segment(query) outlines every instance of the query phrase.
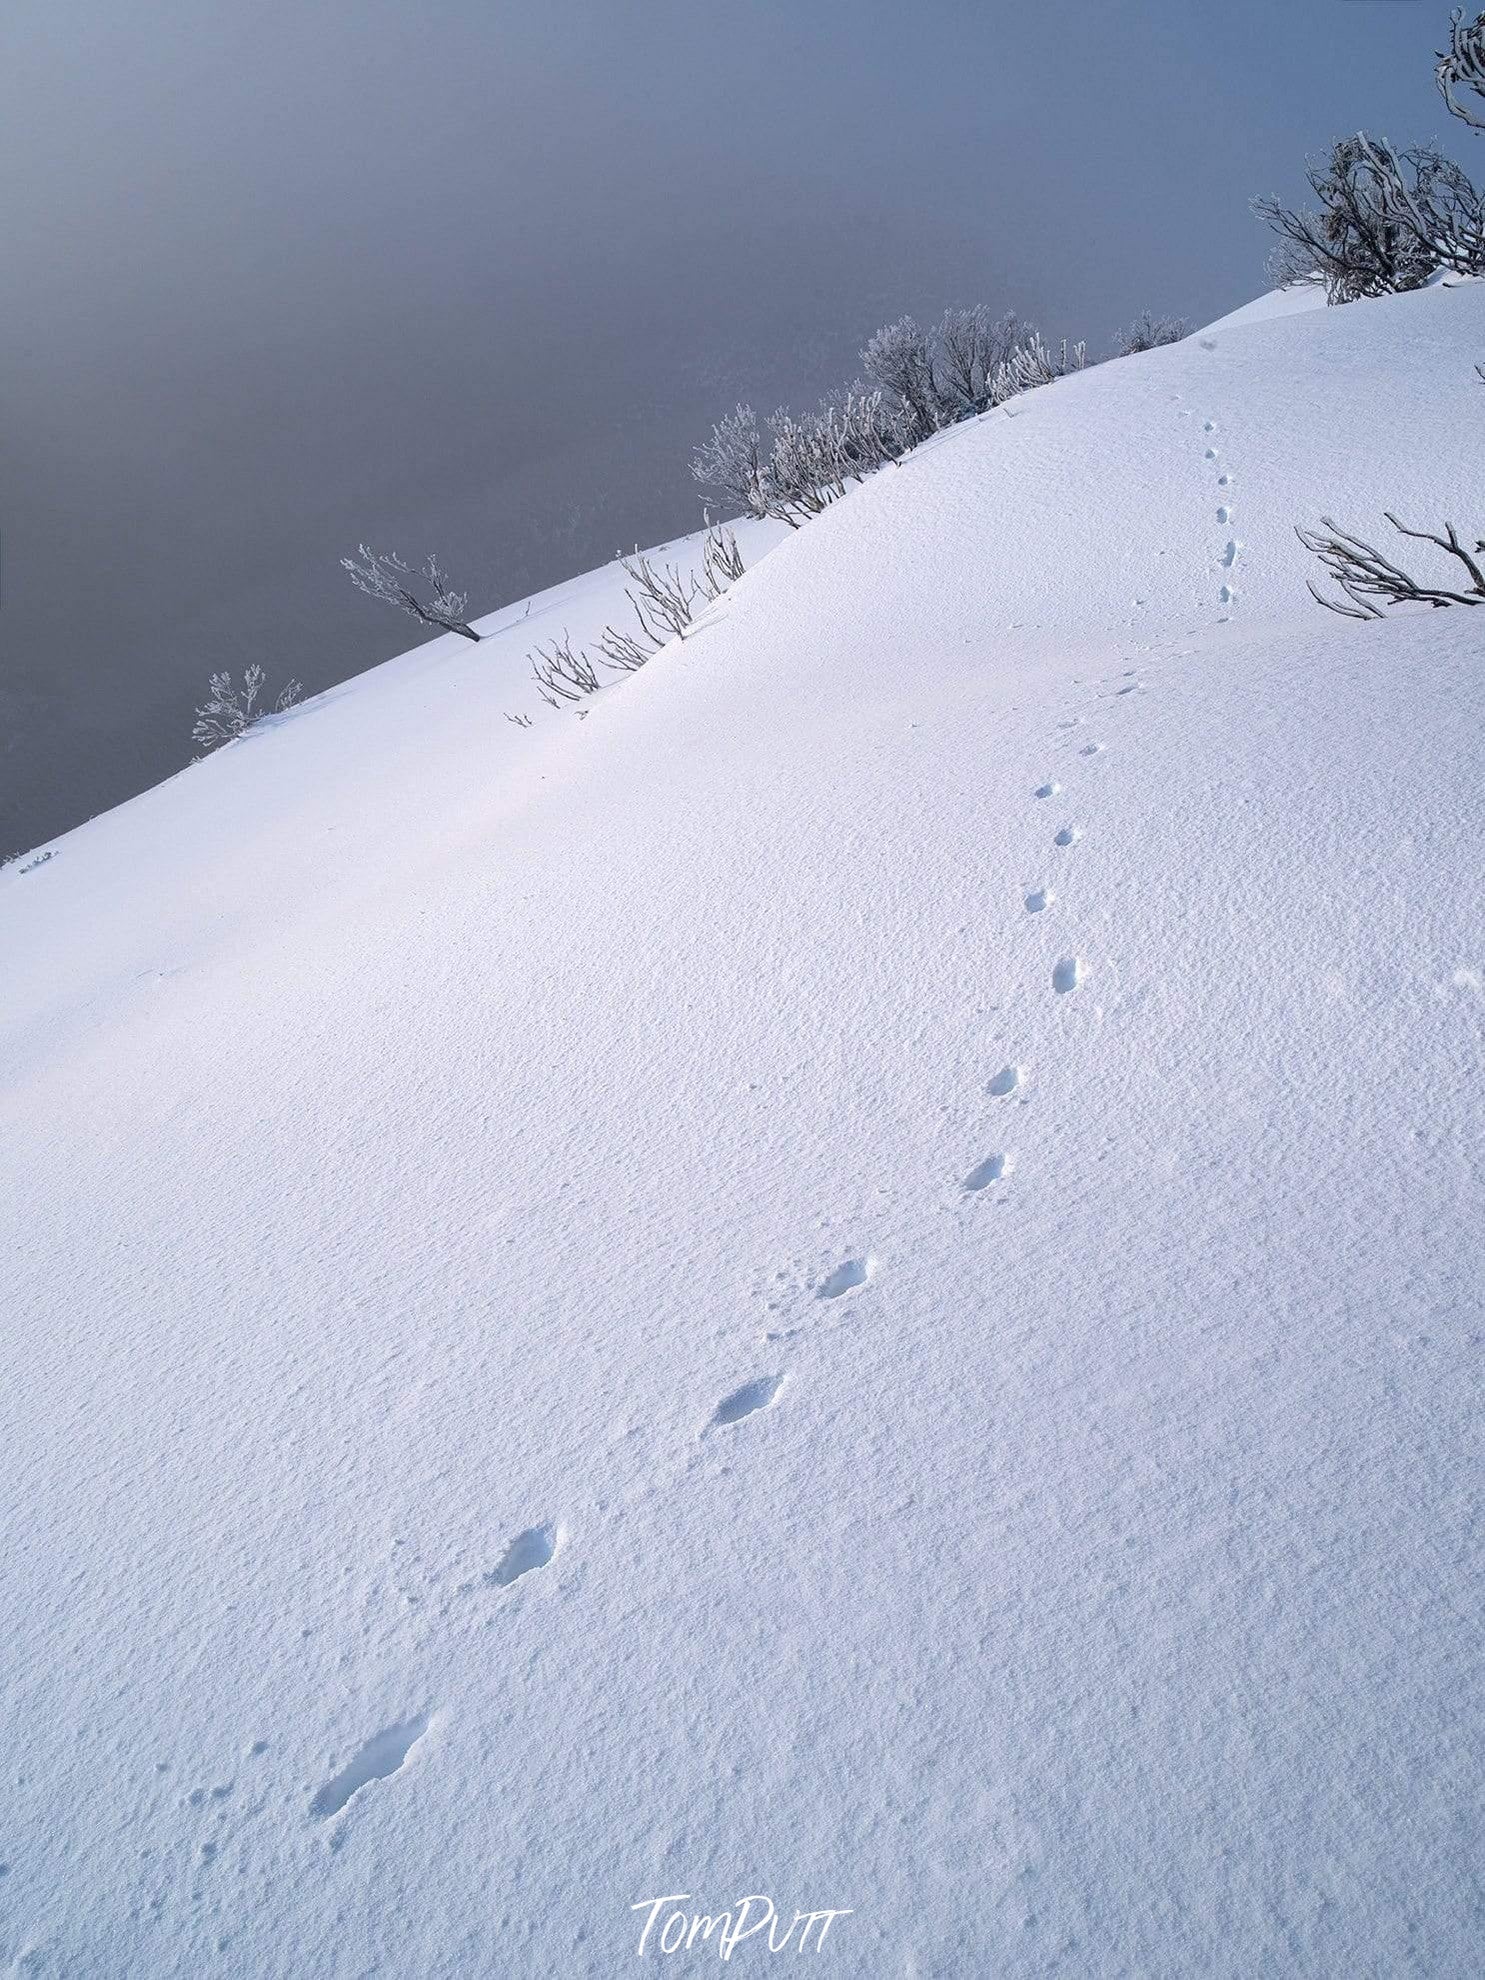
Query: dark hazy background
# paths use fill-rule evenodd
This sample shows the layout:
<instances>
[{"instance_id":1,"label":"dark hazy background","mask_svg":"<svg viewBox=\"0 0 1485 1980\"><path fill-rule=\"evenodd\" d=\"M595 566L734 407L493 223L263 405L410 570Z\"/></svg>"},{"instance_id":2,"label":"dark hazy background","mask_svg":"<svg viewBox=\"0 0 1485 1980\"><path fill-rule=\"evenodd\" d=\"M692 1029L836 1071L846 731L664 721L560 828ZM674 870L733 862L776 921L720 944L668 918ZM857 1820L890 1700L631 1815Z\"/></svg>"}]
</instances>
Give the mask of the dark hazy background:
<instances>
[{"instance_id":1,"label":"dark hazy background","mask_svg":"<svg viewBox=\"0 0 1485 1980\"><path fill-rule=\"evenodd\" d=\"M5 0L0 15L0 855L24 849L183 766L207 674L256 660L317 690L417 642L417 625L355 594L336 561L362 538L417 559L436 546L482 610L700 521L688 450L734 401L806 401L853 372L860 343L883 319L977 301L1018 310L1097 349L1143 305L1208 320L1259 290L1268 241L1245 207L1253 191L1297 192L1302 156L1361 123L1401 139L1449 131L1430 79L1448 0L735 0L196 0Z\"/></svg>"}]
</instances>

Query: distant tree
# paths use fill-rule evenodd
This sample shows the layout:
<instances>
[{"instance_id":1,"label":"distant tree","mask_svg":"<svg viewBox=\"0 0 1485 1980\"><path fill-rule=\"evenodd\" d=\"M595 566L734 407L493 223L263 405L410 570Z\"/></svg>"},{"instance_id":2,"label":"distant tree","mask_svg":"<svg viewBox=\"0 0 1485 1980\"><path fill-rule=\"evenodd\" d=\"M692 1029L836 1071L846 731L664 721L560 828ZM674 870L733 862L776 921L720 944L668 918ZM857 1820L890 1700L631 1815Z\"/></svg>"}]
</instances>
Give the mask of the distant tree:
<instances>
[{"instance_id":1,"label":"distant tree","mask_svg":"<svg viewBox=\"0 0 1485 1980\"><path fill-rule=\"evenodd\" d=\"M468 594L455 591L434 555L430 554L420 572L415 574L396 553L381 555L360 544L358 560L347 556L340 561L356 588L376 600L392 605L427 625L442 631L455 632L477 643L481 637L466 620ZM421 599L411 586L421 580L429 595Z\"/></svg>"},{"instance_id":2,"label":"distant tree","mask_svg":"<svg viewBox=\"0 0 1485 1980\"><path fill-rule=\"evenodd\" d=\"M1437 82L1449 112L1475 130L1485 130L1485 12L1468 21L1463 9L1456 9L1451 18L1450 48L1439 53L1436 74ZM1481 100L1476 105L1458 99L1460 90Z\"/></svg>"},{"instance_id":3,"label":"distant tree","mask_svg":"<svg viewBox=\"0 0 1485 1980\"><path fill-rule=\"evenodd\" d=\"M192 735L203 755L240 736L271 713L282 713L301 699L303 689L297 680L287 683L271 707L258 705L263 689L264 674L261 666L254 662L245 669L241 689L234 685L230 672L220 672L210 676L208 701L197 709Z\"/></svg>"},{"instance_id":4,"label":"distant tree","mask_svg":"<svg viewBox=\"0 0 1485 1980\"><path fill-rule=\"evenodd\" d=\"M1182 341L1191 334L1191 325L1187 319L1175 317L1157 317L1146 309L1126 328L1116 334L1115 355L1126 356Z\"/></svg>"}]
</instances>

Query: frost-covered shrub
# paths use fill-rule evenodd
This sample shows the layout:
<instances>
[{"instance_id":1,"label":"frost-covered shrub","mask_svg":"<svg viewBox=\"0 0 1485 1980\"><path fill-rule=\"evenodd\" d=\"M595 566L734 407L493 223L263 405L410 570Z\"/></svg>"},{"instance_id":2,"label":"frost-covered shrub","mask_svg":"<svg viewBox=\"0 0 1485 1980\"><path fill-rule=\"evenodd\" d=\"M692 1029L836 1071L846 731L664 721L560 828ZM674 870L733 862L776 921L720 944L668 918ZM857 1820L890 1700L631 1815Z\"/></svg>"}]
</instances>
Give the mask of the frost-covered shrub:
<instances>
[{"instance_id":1,"label":"frost-covered shrub","mask_svg":"<svg viewBox=\"0 0 1485 1980\"><path fill-rule=\"evenodd\" d=\"M993 405L993 382L996 374L1027 335L1014 313L992 321L987 308L979 307L947 310L936 328L933 370L939 405L952 416L944 424L983 413Z\"/></svg>"},{"instance_id":2,"label":"frost-covered shrub","mask_svg":"<svg viewBox=\"0 0 1485 1980\"><path fill-rule=\"evenodd\" d=\"M879 386L888 399L903 408L910 445L917 444L950 422L952 415L939 390L934 371L933 340L911 317L905 316L877 331L862 350L861 361L867 378Z\"/></svg>"},{"instance_id":3,"label":"frost-covered shrub","mask_svg":"<svg viewBox=\"0 0 1485 1980\"><path fill-rule=\"evenodd\" d=\"M468 594L456 591L434 555L430 554L420 572L414 574L397 553L378 554L363 543L359 547L359 559L347 557L340 560L356 588L370 597L398 608L439 631L451 631L477 642L481 637L467 621ZM428 594L423 598L411 587L419 581Z\"/></svg>"},{"instance_id":4,"label":"frost-covered shrub","mask_svg":"<svg viewBox=\"0 0 1485 1980\"><path fill-rule=\"evenodd\" d=\"M540 698L555 708L596 694L604 684L599 665L620 672L635 672L673 638L685 638L699 611L715 601L743 572L742 556L733 531L719 526L709 528L703 547L701 570L684 573L674 565L657 565L640 553L620 561L627 578L626 595L633 612L633 623L622 627L606 626L595 643L596 660L584 649L574 648L568 634L535 649L529 657Z\"/></svg>"},{"instance_id":5,"label":"frost-covered shrub","mask_svg":"<svg viewBox=\"0 0 1485 1980\"><path fill-rule=\"evenodd\" d=\"M1145 309L1129 326L1118 333L1115 340L1115 354L1119 356L1131 355L1182 341L1191 334L1191 325L1186 319L1175 317L1157 317Z\"/></svg>"},{"instance_id":6,"label":"frost-covered shrub","mask_svg":"<svg viewBox=\"0 0 1485 1980\"><path fill-rule=\"evenodd\" d=\"M756 415L751 407L740 403L733 412L715 425L710 437L696 452L690 467L694 478L728 502L757 519L769 514L765 483L765 453Z\"/></svg>"},{"instance_id":7,"label":"frost-covered shrub","mask_svg":"<svg viewBox=\"0 0 1485 1980\"><path fill-rule=\"evenodd\" d=\"M297 680L288 682L271 706L262 702L264 675L261 665L254 663L245 668L241 688L235 685L229 672L214 673L209 679L209 695L205 704L197 708L192 737L203 755L240 736L270 713L282 713L299 701L302 695L301 685Z\"/></svg>"},{"instance_id":8,"label":"frost-covered shrub","mask_svg":"<svg viewBox=\"0 0 1485 1980\"><path fill-rule=\"evenodd\" d=\"M1064 338L1057 347L1048 346L1037 330L1031 329L998 367L991 383L992 404L998 405L1010 398L1053 382L1088 365L1086 345L1081 342L1071 346Z\"/></svg>"},{"instance_id":9,"label":"frost-covered shrub","mask_svg":"<svg viewBox=\"0 0 1485 1980\"><path fill-rule=\"evenodd\" d=\"M845 493L847 484L900 459L909 450L942 429L986 411L1006 398L1087 364L1085 345L1048 347L1036 331L1009 314L993 321L985 308L949 309L930 330L905 316L877 331L861 353L865 379L825 397L813 412L798 414L780 408L761 429L752 408L742 404L716 426L691 463L694 478L752 516L777 518L796 528Z\"/></svg>"},{"instance_id":10,"label":"frost-covered shrub","mask_svg":"<svg viewBox=\"0 0 1485 1980\"><path fill-rule=\"evenodd\" d=\"M1485 198L1460 168L1429 143L1398 149L1361 131L1336 143L1325 161L1308 165L1306 176L1319 204L1316 208L1289 209L1273 198L1256 200L1253 208L1277 233L1301 280L1313 269L1325 282L1329 302L1338 303L1419 289L1440 268L1468 274L1485 273Z\"/></svg>"}]
</instances>

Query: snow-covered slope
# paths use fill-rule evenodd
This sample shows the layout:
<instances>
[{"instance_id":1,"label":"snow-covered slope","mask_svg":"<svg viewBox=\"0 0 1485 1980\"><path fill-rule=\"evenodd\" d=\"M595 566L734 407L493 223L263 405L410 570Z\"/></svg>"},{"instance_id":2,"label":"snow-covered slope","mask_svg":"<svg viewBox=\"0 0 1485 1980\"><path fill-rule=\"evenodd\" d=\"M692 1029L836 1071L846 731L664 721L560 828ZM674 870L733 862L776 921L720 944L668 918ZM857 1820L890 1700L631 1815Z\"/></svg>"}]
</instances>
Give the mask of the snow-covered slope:
<instances>
[{"instance_id":1,"label":"snow-covered slope","mask_svg":"<svg viewBox=\"0 0 1485 1980\"><path fill-rule=\"evenodd\" d=\"M552 630L590 637L617 602L609 572L560 589L495 641L439 641L349 684L65 839L47 866L0 876L7 1195L3 1698L11 1781L0 1823L0 1956L25 1975L612 1975L635 1959L651 1901L665 1896L642 1956L680 1970L718 1959L717 1935L662 1953L671 1913L840 1911L812 1965L849 1975L1467 1973L1480 1955L1478 1427L1485 1168L1482 631L1467 610L1355 626L1317 611L1295 520L1478 522L1481 286L1229 325L1065 381L935 441L763 556L694 637L572 718L514 728L525 651ZM769 1964L767 1931L735 1944L734 1963Z\"/></svg>"}]
</instances>

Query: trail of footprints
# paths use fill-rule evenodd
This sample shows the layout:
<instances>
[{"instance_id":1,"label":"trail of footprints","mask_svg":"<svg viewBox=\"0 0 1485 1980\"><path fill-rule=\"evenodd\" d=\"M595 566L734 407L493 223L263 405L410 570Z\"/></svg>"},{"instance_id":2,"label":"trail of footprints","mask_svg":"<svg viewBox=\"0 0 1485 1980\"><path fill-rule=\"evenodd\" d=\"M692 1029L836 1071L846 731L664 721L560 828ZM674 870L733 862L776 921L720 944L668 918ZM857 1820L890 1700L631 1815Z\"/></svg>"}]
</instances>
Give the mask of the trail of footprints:
<instances>
[{"instance_id":1,"label":"trail of footprints","mask_svg":"<svg viewBox=\"0 0 1485 1980\"><path fill-rule=\"evenodd\" d=\"M1231 495L1233 476L1222 464L1221 453L1213 438L1217 431L1216 420L1209 419L1204 422L1203 430L1209 441L1204 454L1204 460L1215 469L1219 498L1215 516L1225 532L1234 520L1234 506ZM1238 593L1232 575L1245 547L1236 536L1228 535L1219 557L1219 566L1225 574L1218 590L1218 603L1223 609L1223 620L1230 616L1230 607L1237 601Z\"/></svg>"},{"instance_id":2,"label":"trail of footprints","mask_svg":"<svg viewBox=\"0 0 1485 1980\"><path fill-rule=\"evenodd\" d=\"M307 1813L314 1824L336 1823L359 1795L398 1775L436 1720L436 1713L424 1708L377 1730L311 1795ZM561 1524L549 1522L526 1527L507 1542L498 1560L478 1581L461 1582L456 1593L464 1597L483 1589L503 1592L553 1564L566 1538ZM703 1440L725 1433L773 1408L787 1389L788 1371L777 1369L751 1378L722 1397L697 1435ZM837 1303L871 1285L878 1263L869 1253L845 1257L807 1288L813 1301ZM967 1197L978 1196L1012 1175L1014 1156L1003 1148L984 1156L962 1179L959 1190ZM1074 994L1087 981L1087 965L1079 956L1061 956L1051 966L1049 990L1058 999ZM1029 1069L1020 1062L1007 1062L990 1077L986 1090L992 1101L1009 1101L1023 1094ZM1028 917L1045 917L1059 906L1059 892L1049 883L1025 891L1022 904ZM1069 820L1050 836L1054 854L1070 852L1083 838L1082 827ZM1050 778L1033 792L1043 802L1062 795L1062 783ZM1094 739L1076 749L1079 757L1093 760L1104 753L1105 744ZM786 1341L804 1331L803 1326L764 1335L766 1341ZM340 1849L347 1833L342 1823L330 1831L331 1849ZM203 1845L203 1866L215 1856L216 1844ZM1120 697L1137 691L1137 681L1115 690ZM1058 724L1065 731L1080 726L1076 720ZM252 1752L265 1750L261 1741Z\"/></svg>"}]
</instances>

